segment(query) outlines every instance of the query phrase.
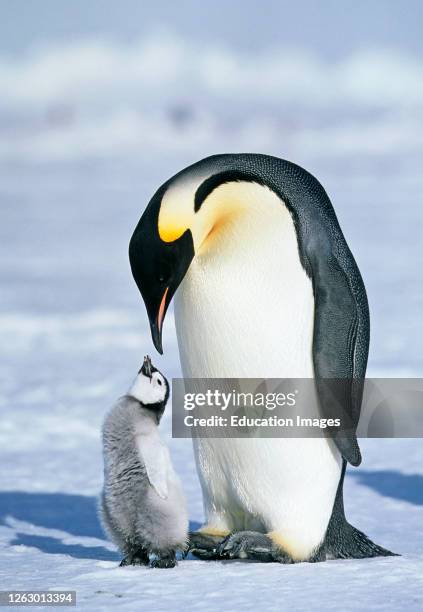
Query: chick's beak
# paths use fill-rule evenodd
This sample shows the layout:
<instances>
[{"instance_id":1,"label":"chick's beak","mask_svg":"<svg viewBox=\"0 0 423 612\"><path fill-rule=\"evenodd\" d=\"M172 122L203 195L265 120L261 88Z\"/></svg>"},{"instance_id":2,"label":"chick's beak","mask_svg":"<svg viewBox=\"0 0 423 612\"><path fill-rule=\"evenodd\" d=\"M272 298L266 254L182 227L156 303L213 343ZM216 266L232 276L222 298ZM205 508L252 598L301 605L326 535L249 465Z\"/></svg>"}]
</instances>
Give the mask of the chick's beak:
<instances>
[{"instance_id":1,"label":"chick's beak","mask_svg":"<svg viewBox=\"0 0 423 612\"><path fill-rule=\"evenodd\" d=\"M142 365L141 371L143 374L151 379L152 377L152 372L151 368L152 366L150 357L148 355L144 357L143 367Z\"/></svg>"}]
</instances>

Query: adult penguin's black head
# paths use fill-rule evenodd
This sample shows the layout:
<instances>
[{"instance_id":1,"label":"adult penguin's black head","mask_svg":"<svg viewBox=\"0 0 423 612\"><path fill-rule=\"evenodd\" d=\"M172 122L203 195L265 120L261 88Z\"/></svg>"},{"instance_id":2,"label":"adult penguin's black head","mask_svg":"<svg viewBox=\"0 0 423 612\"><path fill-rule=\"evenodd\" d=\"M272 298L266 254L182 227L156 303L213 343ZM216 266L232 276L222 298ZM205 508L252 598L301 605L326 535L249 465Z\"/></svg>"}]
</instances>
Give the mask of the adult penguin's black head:
<instances>
[{"instance_id":1,"label":"adult penguin's black head","mask_svg":"<svg viewBox=\"0 0 423 612\"><path fill-rule=\"evenodd\" d=\"M166 187L162 186L156 193L150 201L135 230L130 241L129 250L129 256L133 276L144 301L149 319L153 343L159 353L163 354L162 343L162 328L165 314L175 292L185 275L194 256L193 238L190 230L186 229L178 237L160 235L159 226L159 214L163 195ZM171 238L164 241L164 237Z\"/></svg>"},{"instance_id":2,"label":"adult penguin's black head","mask_svg":"<svg viewBox=\"0 0 423 612\"><path fill-rule=\"evenodd\" d=\"M129 255L133 275L145 303L150 323L153 342L157 350L162 354L162 327L166 311L177 289L187 272L193 258L202 249L213 242L212 237L217 235L219 227L232 215L237 215L244 205L245 195L240 193L239 181L247 181L248 185L258 180L245 172L230 170L220 167L218 161L223 158L226 162L230 156L213 156L195 164L179 173L162 185L151 199L134 232L130 242Z\"/></svg>"},{"instance_id":3,"label":"adult penguin's black head","mask_svg":"<svg viewBox=\"0 0 423 612\"><path fill-rule=\"evenodd\" d=\"M149 318L153 343L157 350L162 354L162 327L166 311L193 258L215 233L223 220L239 213L243 205L240 199L239 182L254 182L263 184L259 178L237 168L228 167L234 161L243 156L222 155L209 157L185 169L163 184L150 200L132 236L129 247L129 257L133 276L143 298Z\"/></svg>"}]
</instances>

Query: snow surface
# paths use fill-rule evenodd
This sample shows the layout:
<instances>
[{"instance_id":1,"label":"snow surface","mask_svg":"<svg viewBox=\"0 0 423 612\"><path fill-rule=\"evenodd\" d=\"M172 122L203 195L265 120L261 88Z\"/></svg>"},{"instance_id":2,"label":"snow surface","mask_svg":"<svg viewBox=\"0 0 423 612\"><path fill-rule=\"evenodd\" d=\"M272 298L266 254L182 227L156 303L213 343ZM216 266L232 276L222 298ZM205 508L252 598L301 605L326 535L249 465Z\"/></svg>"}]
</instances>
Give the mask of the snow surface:
<instances>
[{"instance_id":1,"label":"snow surface","mask_svg":"<svg viewBox=\"0 0 423 612\"><path fill-rule=\"evenodd\" d=\"M256 150L289 158L311 170L326 187L365 279L371 305L372 333L369 375L418 376L423 373L422 330L423 291L420 244L423 221L421 163L421 66L398 56L375 52L353 56L327 74L327 66L297 57L304 79L287 102L280 87L270 100L260 94L243 110L244 126L229 108L235 99L241 101L259 73L265 90L270 51L250 66L227 51L208 50L191 64L192 76L186 74L188 60L201 52L171 39L160 44L153 40L132 49L109 49L98 42L46 52L15 66L0 64L0 78L8 91L0 109L1 160L0 293L0 584L3 589L76 589L79 609L106 610L116 603L122 609L364 610L423 609L423 456L421 440L362 440L363 463L359 469L349 469L345 485L346 512L351 522L379 543L403 555L395 558L283 566L240 562L203 562L189 558L172 571L118 567L119 556L102 534L96 515L96 498L101 487L102 468L100 430L105 411L128 386L147 351L169 377L180 374L172 312L164 324L164 357L158 357L151 345L144 308L130 274L127 253L128 240L149 197L164 180L189 163L208 154L228 150ZM194 528L202 522L202 503L190 441L171 439L169 409L162 423L177 471L182 476ZM336 99L292 111L299 100L312 100L324 77L332 81ZM149 108L137 108L145 88L163 103L150 122ZM203 79L205 63L226 65L226 82L216 81ZM149 62L137 63L149 51L154 58L158 47L165 56L161 73L148 72ZM181 89L186 78L201 98L192 103L205 111L193 111ZM180 84L173 100L170 73L165 70L169 57ZM292 56L280 64L281 80L288 79ZM140 91L131 89L132 78L144 78ZM381 89L385 92L382 110L374 101ZM125 102L109 99L123 87ZM230 79L239 64L243 65L236 81ZM228 79L231 83L230 101L224 92Z\"/></svg>"}]
</instances>

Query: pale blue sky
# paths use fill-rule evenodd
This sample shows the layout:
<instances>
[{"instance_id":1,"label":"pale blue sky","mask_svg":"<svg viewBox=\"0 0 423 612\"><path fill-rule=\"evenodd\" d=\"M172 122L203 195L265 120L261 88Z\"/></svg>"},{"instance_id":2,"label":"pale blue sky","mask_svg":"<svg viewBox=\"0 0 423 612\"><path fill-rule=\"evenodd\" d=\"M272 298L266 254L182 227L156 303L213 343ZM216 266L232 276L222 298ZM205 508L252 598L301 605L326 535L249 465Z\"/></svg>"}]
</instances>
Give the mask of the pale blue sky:
<instances>
[{"instance_id":1,"label":"pale blue sky","mask_svg":"<svg viewBox=\"0 0 423 612\"><path fill-rule=\"evenodd\" d=\"M61 0L0 0L0 55L19 55L34 46L48 42L66 42L94 36L120 42L131 41L159 27L165 27L188 39L217 43L245 50L258 50L273 44L302 47L329 58L336 59L360 47L387 46L407 51L418 56L423 55L423 40L421 34L423 18L423 3L419 0L301 0L232 0L228 1L218 0L203 2L196 0L180 0L173 2L166 0L143 1L139 0Z\"/></svg>"}]
</instances>

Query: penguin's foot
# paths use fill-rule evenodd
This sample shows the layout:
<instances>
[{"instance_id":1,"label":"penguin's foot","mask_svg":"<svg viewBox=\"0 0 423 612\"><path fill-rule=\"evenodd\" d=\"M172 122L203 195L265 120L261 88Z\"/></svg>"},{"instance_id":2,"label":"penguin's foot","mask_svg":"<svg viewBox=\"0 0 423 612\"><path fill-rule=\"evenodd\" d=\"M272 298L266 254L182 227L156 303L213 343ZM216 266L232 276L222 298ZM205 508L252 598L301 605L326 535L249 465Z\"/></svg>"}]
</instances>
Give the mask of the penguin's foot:
<instances>
[{"instance_id":1,"label":"penguin's foot","mask_svg":"<svg viewBox=\"0 0 423 612\"><path fill-rule=\"evenodd\" d=\"M168 555L159 557L155 559L151 562L151 567L154 568L172 568L176 566L177 564L176 558L174 554L172 555Z\"/></svg>"},{"instance_id":2,"label":"penguin's foot","mask_svg":"<svg viewBox=\"0 0 423 612\"><path fill-rule=\"evenodd\" d=\"M195 556L203 560L215 560L221 558L217 551L220 544L226 539L227 535L226 533L211 533L200 531L189 533L189 552Z\"/></svg>"},{"instance_id":3,"label":"penguin's foot","mask_svg":"<svg viewBox=\"0 0 423 612\"><path fill-rule=\"evenodd\" d=\"M145 550L141 549L136 550L136 551L128 553L122 560L119 567L142 565L149 565L149 557Z\"/></svg>"},{"instance_id":4,"label":"penguin's foot","mask_svg":"<svg viewBox=\"0 0 423 612\"><path fill-rule=\"evenodd\" d=\"M262 533L250 531L234 532L222 541L218 547L217 552L220 558L233 559L237 558L242 559L249 559L261 562L293 563L293 560L282 550L276 545L268 535Z\"/></svg>"}]
</instances>

